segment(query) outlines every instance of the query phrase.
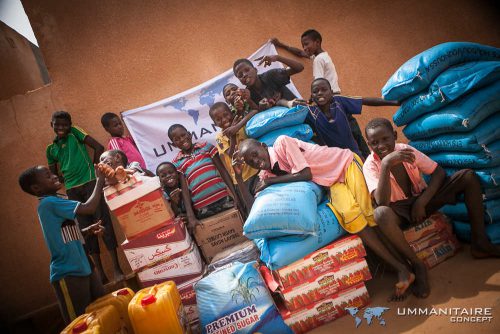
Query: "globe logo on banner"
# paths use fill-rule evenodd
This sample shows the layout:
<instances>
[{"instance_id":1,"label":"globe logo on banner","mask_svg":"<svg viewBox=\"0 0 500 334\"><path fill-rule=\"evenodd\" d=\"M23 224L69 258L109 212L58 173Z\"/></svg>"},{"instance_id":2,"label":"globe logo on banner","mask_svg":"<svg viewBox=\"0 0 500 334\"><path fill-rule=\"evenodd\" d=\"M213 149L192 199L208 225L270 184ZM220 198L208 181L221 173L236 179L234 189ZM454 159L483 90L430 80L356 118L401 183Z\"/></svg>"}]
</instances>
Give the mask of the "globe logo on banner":
<instances>
[{"instance_id":1,"label":"globe logo on banner","mask_svg":"<svg viewBox=\"0 0 500 334\"><path fill-rule=\"evenodd\" d=\"M367 325L371 325L375 318L381 326L385 326L386 322L382 316L389 308L385 307L369 307L364 310L363 317L366 321ZM362 319L358 316L359 310L357 307L348 307L344 309L354 318L356 329L362 324Z\"/></svg>"},{"instance_id":2,"label":"globe logo on banner","mask_svg":"<svg viewBox=\"0 0 500 334\"><path fill-rule=\"evenodd\" d=\"M233 83L241 87L239 80L233 75L233 71L230 69L206 82L176 95L139 108L123 112L122 117L130 133L134 139L146 163L148 169L154 171L159 163L172 160L178 154L178 149L174 147L167 135L168 128L172 125L178 123L186 127L193 135L193 142L208 142L215 145L215 135L220 129L215 126L208 114L210 106L216 102L224 101L222 90L227 83ZM271 43L267 43L248 58L252 61L260 56L277 54L275 47ZM257 67L259 73L275 68L284 68L280 62L275 62L265 68L261 66ZM301 97L294 85L291 82L288 86L295 95ZM259 62L254 62L255 67Z\"/></svg>"}]
</instances>

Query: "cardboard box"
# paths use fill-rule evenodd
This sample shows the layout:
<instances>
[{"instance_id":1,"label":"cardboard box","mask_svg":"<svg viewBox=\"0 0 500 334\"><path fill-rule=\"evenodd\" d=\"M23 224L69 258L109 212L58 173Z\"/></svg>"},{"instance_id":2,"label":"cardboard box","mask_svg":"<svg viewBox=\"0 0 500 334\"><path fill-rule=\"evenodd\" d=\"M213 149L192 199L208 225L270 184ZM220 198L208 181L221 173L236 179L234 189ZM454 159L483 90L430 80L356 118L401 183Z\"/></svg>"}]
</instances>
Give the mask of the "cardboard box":
<instances>
[{"instance_id":1,"label":"cardboard box","mask_svg":"<svg viewBox=\"0 0 500 334\"><path fill-rule=\"evenodd\" d=\"M125 240L121 245L132 270L136 271L145 267L150 266L160 261L174 258L183 255L192 245L192 240L183 223L178 219L173 225L165 224L158 229L145 234L142 234L131 240Z\"/></svg>"},{"instance_id":2,"label":"cardboard box","mask_svg":"<svg viewBox=\"0 0 500 334\"><path fill-rule=\"evenodd\" d=\"M230 247L223 251L218 253L212 258L211 262L208 267L208 271L209 273L218 269L230 263L237 262L245 263L253 261L258 261L260 256L260 252L253 241L249 240L245 241Z\"/></svg>"},{"instance_id":3,"label":"cardboard box","mask_svg":"<svg viewBox=\"0 0 500 334\"><path fill-rule=\"evenodd\" d=\"M430 216L430 217L420 224L411 227L403 231L404 236L407 241L411 243L445 229L447 229L450 224L448 217L441 213L437 212Z\"/></svg>"},{"instance_id":4,"label":"cardboard box","mask_svg":"<svg viewBox=\"0 0 500 334\"><path fill-rule=\"evenodd\" d=\"M139 174L134 174L125 182L118 182L117 184L110 186L106 186L103 190L105 199L110 200L120 195L137 187L142 184L142 178Z\"/></svg>"},{"instance_id":5,"label":"cardboard box","mask_svg":"<svg viewBox=\"0 0 500 334\"><path fill-rule=\"evenodd\" d=\"M130 240L139 235L155 229L160 225L165 224L173 220L174 214L168 202L164 199L160 184L159 177L141 177L142 183L115 197L106 200L111 211L115 214L120 225L126 237Z\"/></svg>"},{"instance_id":6,"label":"cardboard box","mask_svg":"<svg viewBox=\"0 0 500 334\"><path fill-rule=\"evenodd\" d=\"M289 265L275 271L274 274L282 288L286 288L304 283L309 279L359 258L366 256L366 252L360 238L356 235L352 235L338 240L316 251Z\"/></svg>"},{"instance_id":7,"label":"cardboard box","mask_svg":"<svg viewBox=\"0 0 500 334\"><path fill-rule=\"evenodd\" d=\"M364 258L360 258L344 266L336 268L310 279L301 285L284 289L280 293L285 303L286 308L291 311L297 310L305 306L316 302L327 297L372 278L367 262Z\"/></svg>"},{"instance_id":8,"label":"cardboard box","mask_svg":"<svg viewBox=\"0 0 500 334\"><path fill-rule=\"evenodd\" d=\"M196 322L198 319L199 321L199 315L197 307L197 306L196 302L195 304L183 304L185 313L187 317L187 319L190 324Z\"/></svg>"},{"instance_id":9,"label":"cardboard box","mask_svg":"<svg viewBox=\"0 0 500 334\"><path fill-rule=\"evenodd\" d=\"M210 262L216 254L244 241L249 240L243 236L243 221L237 209L230 209L208 218L201 220L202 224L195 227L194 237L203 255L207 262Z\"/></svg>"},{"instance_id":10,"label":"cardboard box","mask_svg":"<svg viewBox=\"0 0 500 334\"><path fill-rule=\"evenodd\" d=\"M152 267L144 269L137 274L138 279L142 287L143 288L158 284L168 280L172 280L178 285L194 279L200 276L204 270L204 265L196 245L192 245L191 251L182 256L169 261L162 262Z\"/></svg>"},{"instance_id":11,"label":"cardboard box","mask_svg":"<svg viewBox=\"0 0 500 334\"><path fill-rule=\"evenodd\" d=\"M453 236L448 240L444 241L433 246L427 248L417 253L417 255L426 265L429 269L435 267L435 266L456 254L460 247L458 240Z\"/></svg>"},{"instance_id":12,"label":"cardboard box","mask_svg":"<svg viewBox=\"0 0 500 334\"><path fill-rule=\"evenodd\" d=\"M297 334L302 334L332 321L346 314L345 308L350 307L356 307L359 309L369 304L370 298L364 282L347 290L342 291L339 294L328 297L294 312L287 311L281 308L280 312L286 324Z\"/></svg>"},{"instance_id":13,"label":"cardboard box","mask_svg":"<svg viewBox=\"0 0 500 334\"><path fill-rule=\"evenodd\" d=\"M444 241L454 238L451 224L443 230L438 231L435 233L427 236L409 244L412 249L417 253L427 248L438 244Z\"/></svg>"}]
</instances>

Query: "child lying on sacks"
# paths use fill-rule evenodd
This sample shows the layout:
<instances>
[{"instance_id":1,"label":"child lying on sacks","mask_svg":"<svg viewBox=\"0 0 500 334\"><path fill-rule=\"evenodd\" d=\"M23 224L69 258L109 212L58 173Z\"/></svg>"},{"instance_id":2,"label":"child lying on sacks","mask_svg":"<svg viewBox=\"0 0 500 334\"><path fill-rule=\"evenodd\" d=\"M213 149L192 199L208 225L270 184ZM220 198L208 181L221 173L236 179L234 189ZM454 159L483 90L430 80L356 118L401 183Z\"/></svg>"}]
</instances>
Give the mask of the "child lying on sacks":
<instances>
[{"instance_id":1,"label":"child lying on sacks","mask_svg":"<svg viewBox=\"0 0 500 334\"><path fill-rule=\"evenodd\" d=\"M370 121L367 125L365 131L368 143L373 152L367 159L363 169L368 188L377 206L374 213L379 227L393 242L399 252L410 255L409 245L403 242L399 243L402 233L398 225L419 224L431 214L447 204L456 204L459 195L464 194L472 232L471 255L478 258L500 256L500 246L493 245L487 237L484 219L484 208L482 202L482 193L478 176L470 169L463 169L447 178L443 169L437 163L421 152L405 144L396 143L397 135L388 119L377 118ZM423 179L421 173L432 175L428 186Z\"/></svg>"},{"instance_id":2,"label":"child lying on sacks","mask_svg":"<svg viewBox=\"0 0 500 334\"><path fill-rule=\"evenodd\" d=\"M385 244L386 240L382 241L374 228L376 226L370 196L362 172L362 163L360 158L350 150L316 145L308 143L286 136L279 136L275 142L273 147L269 147L253 139L248 139L239 144L239 150L235 154L235 172L239 172L240 165L243 161L250 166L261 170L259 175L261 179L257 191L261 190L270 185L280 183L303 181L312 181L322 186L329 188L330 194L329 208L334 212L343 228L350 233L359 235L366 245L397 270L399 279L395 286L395 292L389 300L400 300L405 298L407 289L414 283L427 286L427 276L424 263L418 259L414 260L412 272L405 263L394 256Z\"/></svg>"}]
</instances>

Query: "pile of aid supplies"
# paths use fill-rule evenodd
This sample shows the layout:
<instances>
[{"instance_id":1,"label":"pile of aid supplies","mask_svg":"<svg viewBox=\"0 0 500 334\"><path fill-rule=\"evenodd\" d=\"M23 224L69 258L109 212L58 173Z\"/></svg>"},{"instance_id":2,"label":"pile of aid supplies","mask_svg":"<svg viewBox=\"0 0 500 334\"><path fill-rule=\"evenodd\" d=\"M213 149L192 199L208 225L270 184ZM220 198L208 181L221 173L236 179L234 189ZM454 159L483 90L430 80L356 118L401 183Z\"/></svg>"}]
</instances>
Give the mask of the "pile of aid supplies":
<instances>
[{"instance_id":1,"label":"pile of aid supplies","mask_svg":"<svg viewBox=\"0 0 500 334\"><path fill-rule=\"evenodd\" d=\"M372 278L361 239L355 235L346 235L328 204L328 196L322 188L310 181L271 185L259 193L245 222L237 210L231 209L202 221L191 237L181 219L175 219L168 202L163 198L159 180L134 174L125 181L105 189L105 198L127 239L121 246L132 269L137 275L142 290L121 289L103 297L88 306L87 313L74 320L62 333L170 333L175 334L196 333L217 334L240 333L304 333L348 314L347 307L362 308L371 302L365 282ZM489 237L495 244L500 242L500 220L498 180L500 164L500 53L499 49L472 43L458 42L440 44L412 58L399 68L381 91L385 99L403 101L394 118L396 125L406 125L403 131L414 147L429 155L450 173L461 168L473 168L478 175L484 188L484 201ZM423 222L404 231L404 235L410 245L428 267L432 268L455 254L461 248L455 234L464 241L471 240L464 203L454 206L447 206ZM307 107L298 106L293 108L275 107L254 116L247 124L247 135L271 146L279 135L283 134L305 141L311 141L313 131L304 122L308 111Z\"/></svg>"}]
</instances>

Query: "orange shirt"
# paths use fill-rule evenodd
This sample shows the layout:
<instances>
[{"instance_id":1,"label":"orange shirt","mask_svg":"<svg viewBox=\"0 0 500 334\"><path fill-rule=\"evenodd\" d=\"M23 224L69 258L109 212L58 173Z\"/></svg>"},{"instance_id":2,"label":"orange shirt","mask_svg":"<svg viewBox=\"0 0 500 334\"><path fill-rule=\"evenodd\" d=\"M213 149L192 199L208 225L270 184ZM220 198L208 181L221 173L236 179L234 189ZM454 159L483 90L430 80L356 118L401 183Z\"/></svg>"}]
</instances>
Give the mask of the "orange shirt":
<instances>
[{"instance_id":1,"label":"orange shirt","mask_svg":"<svg viewBox=\"0 0 500 334\"><path fill-rule=\"evenodd\" d=\"M437 163L421 152L406 144L397 143L395 146L395 151L407 148L412 149L415 156L415 160L414 163L409 163L403 162L403 164L412 184L411 190L413 196L418 196L427 186L426 182L423 179L421 173L427 174L432 174L437 166ZM363 172L370 195L377 189L381 171L381 165L382 161L373 151L366 160L363 167ZM403 191L392 174L391 172L390 176L391 196L390 201L394 202L408 198Z\"/></svg>"},{"instance_id":2,"label":"orange shirt","mask_svg":"<svg viewBox=\"0 0 500 334\"><path fill-rule=\"evenodd\" d=\"M308 143L284 135L278 137L273 146L268 148L272 168L277 162L280 169L291 174L299 172L308 166L311 170L312 176L312 181L320 185L329 187L335 183L344 181L344 177L348 166L353 160L353 154L351 150L324 146ZM259 175L262 180L275 174L270 171L262 171Z\"/></svg>"}]
</instances>

